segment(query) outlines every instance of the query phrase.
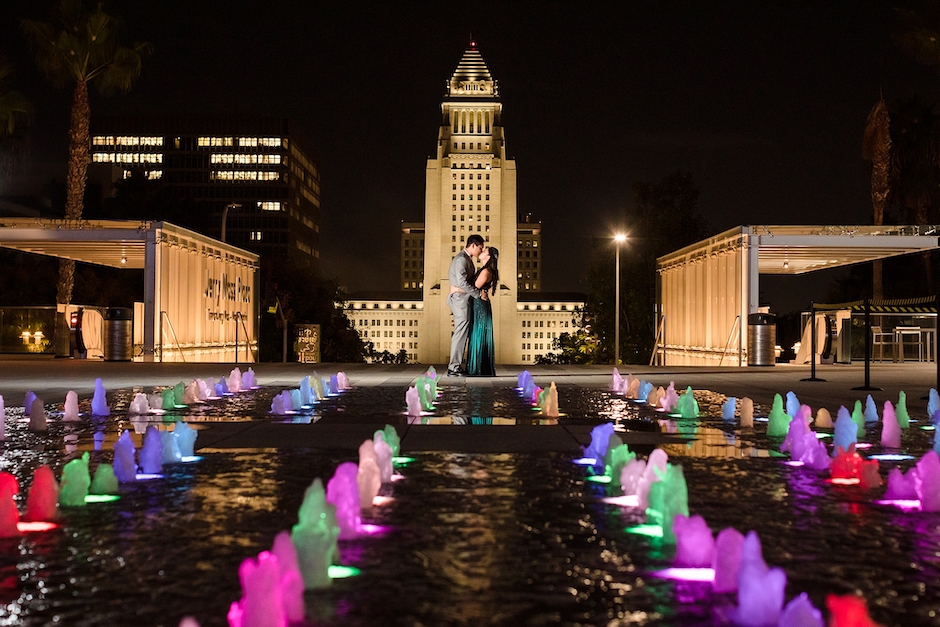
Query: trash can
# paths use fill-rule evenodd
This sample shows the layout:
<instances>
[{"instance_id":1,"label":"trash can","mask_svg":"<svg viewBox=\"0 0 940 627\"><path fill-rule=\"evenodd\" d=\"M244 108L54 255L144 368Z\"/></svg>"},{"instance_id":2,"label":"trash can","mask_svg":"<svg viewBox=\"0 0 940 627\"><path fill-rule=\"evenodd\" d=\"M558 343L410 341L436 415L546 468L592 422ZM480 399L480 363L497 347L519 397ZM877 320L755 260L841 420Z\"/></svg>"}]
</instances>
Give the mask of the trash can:
<instances>
[{"instance_id":1,"label":"trash can","mask_svg":"<svg viewBox=\"0 0 940 627\"><path fill-rule=\"evenodd\" d=\"M748 315L748 330L747 357L749 366L773 366L775 362L775 350L776 338L775 315L768 313L756 313Z\"/></svg>"},{"instance_id":2,"label":"trash can","mask_svg":"<svg viewBox=\"0 0 940 627\"><path fill-rule=\"evenodd\" d=\"M104 343L103 347L104 361L131 361L133 357L133 311L129 308L112 307L106 310L104 320Z\"/></svg>"}]
</instances>

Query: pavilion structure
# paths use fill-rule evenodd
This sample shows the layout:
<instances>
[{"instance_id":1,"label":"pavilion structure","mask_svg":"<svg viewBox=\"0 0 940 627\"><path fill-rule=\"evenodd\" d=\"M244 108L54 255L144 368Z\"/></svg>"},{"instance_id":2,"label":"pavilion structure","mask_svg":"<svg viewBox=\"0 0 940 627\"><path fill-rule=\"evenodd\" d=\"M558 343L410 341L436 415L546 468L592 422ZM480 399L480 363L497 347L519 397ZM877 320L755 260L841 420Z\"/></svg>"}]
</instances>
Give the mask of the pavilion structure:
<instances>
[{"instance_id":1,"label":"pavilion structure","mask_svg":"<svg viewBox=\"0 0 940 627\"><path fill-rule=\"evenodd\" d=\"M759 301L759 280L761 275L794 275L908 254L933 250L940 246L940 226L828 226L762 225L758 226L740 226L658 258L657 333L653 361L671 365L746 365L748 361L748 315L761 312Z\"/></svg>"},{"instance_id":2,"label":"pavilion structure","mask_svg":"<svg viewBox=\"0 0 940 627\"><path fill-rule=\"evenodd\" d=\"M134 304L135 359L146 361L174 361L209 362L256 361L259 312L259 255L166 222L86 220L64 220L33 218L2 218L0 222L0 247L116 268L143 270L143 301ZM63 308L58 317L65 319L67 311Z\"/></svg>"}]
</instances>

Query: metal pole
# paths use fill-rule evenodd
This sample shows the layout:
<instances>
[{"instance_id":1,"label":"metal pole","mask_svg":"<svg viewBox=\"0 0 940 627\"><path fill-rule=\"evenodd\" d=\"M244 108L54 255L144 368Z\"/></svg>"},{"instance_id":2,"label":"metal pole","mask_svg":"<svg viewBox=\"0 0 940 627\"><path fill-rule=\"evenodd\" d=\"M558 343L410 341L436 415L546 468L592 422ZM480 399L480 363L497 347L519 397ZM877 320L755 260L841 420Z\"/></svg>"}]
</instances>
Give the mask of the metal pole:
<instances>
[{"instance_id":1,"label":"metal pole","mask_svg":"<svg viewBox=\"0 0 940 627\"><path fill-rule=\"evenodd\" d=\"M616 244L615 284L615 366L620 366L620 329L619 325L620 309L620 244L618 240Z\"/></svg>"},{"instance_id":2,"label":"metal pole","mask_svg":"<svg viewBox=\"0 0 940 627\"><path fill-rule=\"evenodd\" d=\"M816 362L817 334L815 312L815 302L811 302L810 320L811 336L811 376L808 378L801 379L801 381L811 381L824 382L826 379L816 378Z\"/></svg>"},{"instance_id":3,"label":"metal pole","mask_svg":"<svg viewBox=\"0 0 940 627\"><path fill-rule=\"evenodd\" d=\"M236 203L229 203L224 207L222 215L221 234L220 240L226 243L227 220L227 216L229 209L235 209L241 207L241 205Z\"/></svg>"},{"instance_id":4,"label":"metal pole","mask_svg":"<svg viewBox=\"0 0 940 627\"><path fill-rule=\"evenodd\" d=\"M865 361L864 365L865 381L863 386L852 388L853 390L874 391L880 391L882 388L870 386L870 362L872 350L871 318L870 314L871 306L869 298L864 298L864 316L865 338Z\"/></svg>"},{"instance_id":5,"label":"metal pole","mask_svg":"<svg viewBox=\"0 0 940 627\"><path fill-rule=\"evenodd\" d=\"M226 242L226 238L227 216L228 212L231 205L226 205L223 210L222 217L221 231L221 235L220 239L222 242Z\"/></svg>"}]
</instances>

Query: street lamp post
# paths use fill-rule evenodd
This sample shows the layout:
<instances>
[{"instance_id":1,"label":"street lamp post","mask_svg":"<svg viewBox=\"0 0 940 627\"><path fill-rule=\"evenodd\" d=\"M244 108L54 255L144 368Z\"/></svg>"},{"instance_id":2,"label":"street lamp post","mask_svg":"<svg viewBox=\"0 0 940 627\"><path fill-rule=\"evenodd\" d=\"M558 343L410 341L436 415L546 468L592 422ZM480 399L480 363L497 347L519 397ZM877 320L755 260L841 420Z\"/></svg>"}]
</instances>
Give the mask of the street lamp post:
<instances>
[{"instance_id":1,"label":"street lamp post","mask_svg":"<svg viewBox=\"0 0 940 627\"><path fill-rule=\"evenodd\" d=\"M225 206L222 213L221 234L220 240L226 243L227 218L228 212L231 209L236 209L241 207L241 205L236 203L230 203Z\"/></svg>"},{"instance_id":2,"label":"street lamp post","mask_svg":"<svg viewBox=\"0 0 940 627\"><path fill-rule=\"evenodd\" d=\"M620 313L620 246L626 239L626 235L618 233L614 237L616 249L615 278L615 366L620 366L620 327L619 323Z\"/></svg>"}]
</instances>

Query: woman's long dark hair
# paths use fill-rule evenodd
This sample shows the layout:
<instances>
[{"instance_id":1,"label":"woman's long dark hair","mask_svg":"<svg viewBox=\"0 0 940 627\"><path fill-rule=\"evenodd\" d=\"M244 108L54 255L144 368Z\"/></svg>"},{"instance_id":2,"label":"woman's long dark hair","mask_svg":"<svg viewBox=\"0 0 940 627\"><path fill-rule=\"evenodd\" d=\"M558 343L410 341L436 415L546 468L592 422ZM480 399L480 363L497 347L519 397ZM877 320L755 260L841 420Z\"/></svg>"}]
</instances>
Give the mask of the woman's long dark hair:
<instances>
[{"instance_id":1,"label":"woman's long dark hair","mask_svg":"<svg viewBox=\"0 0 940 627\"><path fill-rule=\"evenodd\" d=\"M494 295L497 288L499 276L498 265L499 252L497 248L491 246L487 248L491 257L481 269L488 269L490 273L489 283L491 287L491 291Z\"/></svg>"}]
</instances>

